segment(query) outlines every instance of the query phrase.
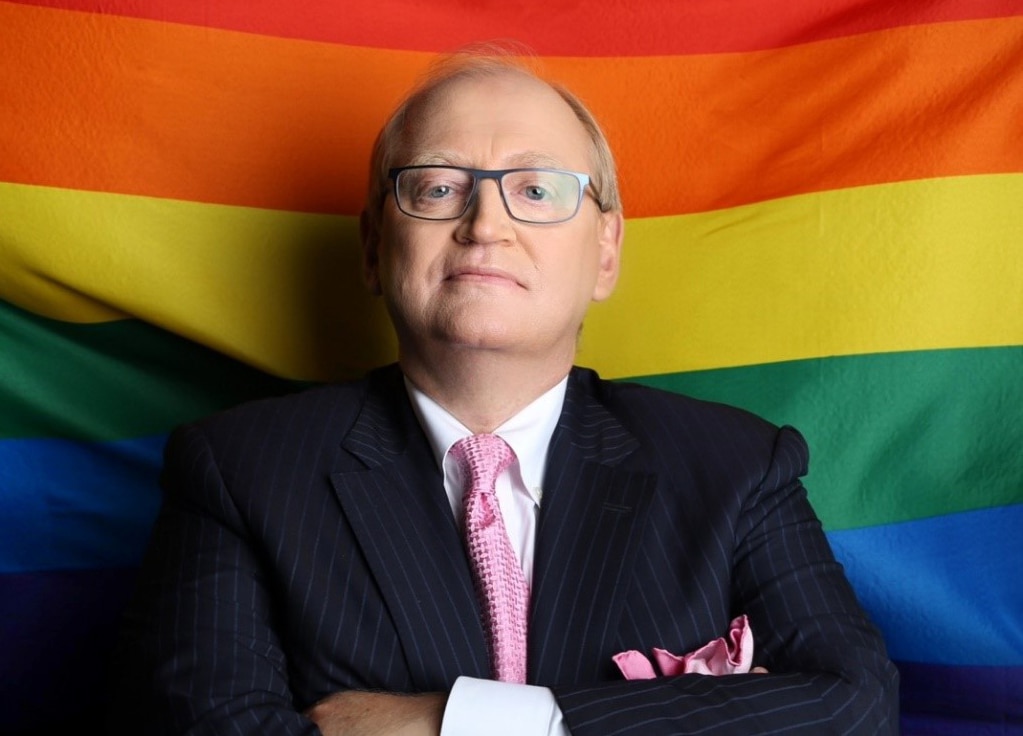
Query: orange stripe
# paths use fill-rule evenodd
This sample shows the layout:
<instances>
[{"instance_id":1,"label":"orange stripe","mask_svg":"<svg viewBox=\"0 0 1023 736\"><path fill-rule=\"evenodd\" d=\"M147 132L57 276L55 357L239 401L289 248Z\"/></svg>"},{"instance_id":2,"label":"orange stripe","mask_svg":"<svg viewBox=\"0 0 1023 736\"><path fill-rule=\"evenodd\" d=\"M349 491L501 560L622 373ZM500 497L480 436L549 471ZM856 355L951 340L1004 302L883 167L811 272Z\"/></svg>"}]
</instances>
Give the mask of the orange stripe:
<instances>
[{"instance_id":1,"label":"orange stripe","mask_svg":"<svg viewBox=\"0 0 1023 736\"><path fill-rule=\"evenodd\" d=\"M0 157L0 180L208 202L316 212L355 212L363 195L369 149L377 126L425 61L423 55L340 47L132 19L0 3L0 33L5 49L0 70L0 98L9 102L0 118L0 140L16 142L10 155ZM390 66L385 74L367 73L383 62Z\"/></svg>"},{"instance_id":2,"label":"orange stripe","mask_svg":"<svg viewBox=\"0 0 1023 736\"><path fill-rule=\"evenodd\" d=\"M132 19L0 3L0 23L6 51L0 70L0 96L9 112L0 117L0 140L11 142L12 152L0 158L0 180L301 211L355 213L361 205L369 146L386 112L432 57L428 54L330 45ZM619 156L628 215L633 217L702 211L798 193L909 179L1023 170L1023 77L1016 62L1023 54L1023 17L902 28L777 50L726 55L654 58L548 59L549 70L583 95L603 121Z\"/></svg>"}]
</instances>

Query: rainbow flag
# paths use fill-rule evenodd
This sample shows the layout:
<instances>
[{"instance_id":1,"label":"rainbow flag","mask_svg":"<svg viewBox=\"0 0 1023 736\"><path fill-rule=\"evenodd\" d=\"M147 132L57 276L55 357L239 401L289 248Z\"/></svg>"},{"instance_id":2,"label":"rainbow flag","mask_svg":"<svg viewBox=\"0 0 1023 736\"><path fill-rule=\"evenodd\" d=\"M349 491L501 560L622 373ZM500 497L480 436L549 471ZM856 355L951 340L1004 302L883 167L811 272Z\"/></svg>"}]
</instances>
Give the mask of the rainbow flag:
<instances>
[{"instance_id":1,"label":"rainbow flag","mask_svg":"<svg viewBox=\"0 0 1023 736\"><path fill-rule=\"evenodd\" d=\"M605 374L733 403L804 430L814 454L807 485L836 551L901 669L904 734L1005 734L1023 727L1023 10L1021 0L687 0L540 2L261 0L0 0L0 716L0 731L82 728L98 715L107 656L159 501L157 479L162 443L171 426L242 400L356 374L395 355L384 312L361 287L356 232L372 138L388 111L437 53L477 40L512 37L536 49L550 75L578 92L603 122L619 158L628 221L623 275L615 297L591 311L578 360Z\"/></svg>"}]
</instances>

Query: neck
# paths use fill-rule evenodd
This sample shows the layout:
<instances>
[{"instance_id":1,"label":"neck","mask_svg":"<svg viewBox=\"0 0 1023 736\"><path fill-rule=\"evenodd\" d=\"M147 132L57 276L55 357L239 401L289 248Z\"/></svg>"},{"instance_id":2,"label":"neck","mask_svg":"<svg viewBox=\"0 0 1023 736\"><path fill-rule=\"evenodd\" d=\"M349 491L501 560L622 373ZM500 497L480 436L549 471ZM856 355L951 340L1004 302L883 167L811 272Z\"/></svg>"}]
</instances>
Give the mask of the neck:
<instances>
[{"instance_id":1,"label":"neck","mask_svg":"<svg viewBox=\"0 0 1023 736\"><path fill-rule=\"evenodd\" d=\"M439 359L421 360L415 355L403 351L399 359L402 370L410 381L476 434L491 432L561 381L571 369L573 354L558 361L534 361L516 358L494 351L465 350L445 352Z\"/></svg>"}]
</instances>

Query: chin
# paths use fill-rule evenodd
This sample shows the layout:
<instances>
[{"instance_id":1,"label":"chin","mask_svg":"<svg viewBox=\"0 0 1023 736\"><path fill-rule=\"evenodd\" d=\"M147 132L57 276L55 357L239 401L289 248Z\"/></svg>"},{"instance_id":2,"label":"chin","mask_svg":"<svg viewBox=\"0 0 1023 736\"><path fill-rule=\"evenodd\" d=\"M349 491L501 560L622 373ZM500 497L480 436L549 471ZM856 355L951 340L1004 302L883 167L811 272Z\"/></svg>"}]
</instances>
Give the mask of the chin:
<instances>
[{"instance_id":1,"label":"chin","mask_svg":"<svg viewBox=\"0 0 1023 736\"><path fill-rule=\"evenodd\" d=\"M506 331L480 330L469 331L461 330L446 334L446 339L448 343L463 349L476 350L501 350L513 347L517 342L509 337Z\"/></svg>"},{"instance_id":2,"label":"chin","mask_svg":"<svg viewBox=\"0 0 1023 736\"><path fill-rule=\"evenodd\" d=\"M523 335L529 332L528 325L509 323L507 313L500 318L486 318L482 315L476 314L470 318L452 320L443 325L438 332L442 339L450 344L467 348L490 349L499 349L511 347L522 341Z\"/></svg>"}]
</instances>

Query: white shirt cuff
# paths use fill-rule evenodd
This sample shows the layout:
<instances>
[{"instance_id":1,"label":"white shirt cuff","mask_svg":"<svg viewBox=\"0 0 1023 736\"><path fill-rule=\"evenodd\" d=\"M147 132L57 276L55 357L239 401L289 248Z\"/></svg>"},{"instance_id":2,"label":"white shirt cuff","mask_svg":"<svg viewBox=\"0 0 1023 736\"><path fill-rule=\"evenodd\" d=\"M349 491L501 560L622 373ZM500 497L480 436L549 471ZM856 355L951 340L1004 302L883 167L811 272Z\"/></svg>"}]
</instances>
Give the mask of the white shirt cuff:
<instances>
[{"instance_id":1,"label":"white shirt cuff","mask_svg":"<svg viewBox=\"0 0 1023 736\"><path fill-rule=\"evenodd\" d=\"M491 736L571 736L564 722L562 712L549 688L464 677L457 679L449 695L443 718L440 736L476 736L482 732Z\"/></svg>"}]
</instances>

